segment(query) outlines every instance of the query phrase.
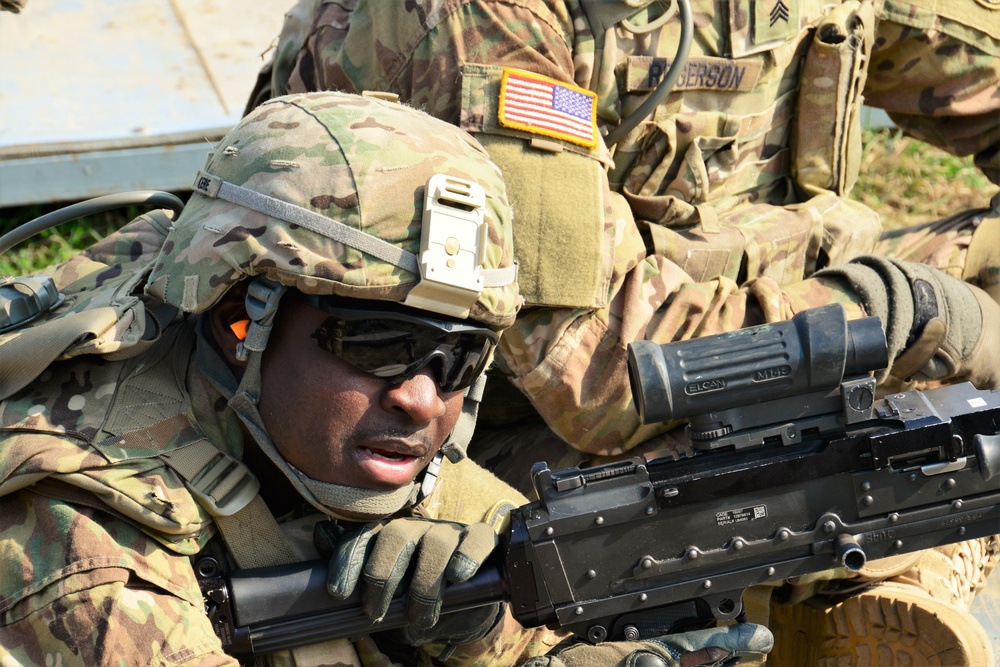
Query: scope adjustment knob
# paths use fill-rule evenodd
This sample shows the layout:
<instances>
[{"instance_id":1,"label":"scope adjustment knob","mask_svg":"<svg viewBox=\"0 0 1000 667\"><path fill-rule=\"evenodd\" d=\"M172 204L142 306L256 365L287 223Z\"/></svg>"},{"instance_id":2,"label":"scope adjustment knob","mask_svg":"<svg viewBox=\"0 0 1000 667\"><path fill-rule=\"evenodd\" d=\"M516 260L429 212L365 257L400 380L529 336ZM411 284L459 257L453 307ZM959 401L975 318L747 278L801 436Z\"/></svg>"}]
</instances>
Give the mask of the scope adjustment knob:
<instances>
[{"instance_id":1,"label":"scope adjustment knob","mask_svg":"<svg viewBox=\"0 0 1000 667\"><path fill-rule=\"evenodd\" d=\"M702 430L689 429L689 435L692 440L713 440L726 435L732 432L732 427L727 425L718 428Z\"/></svg>"}]
</instances>

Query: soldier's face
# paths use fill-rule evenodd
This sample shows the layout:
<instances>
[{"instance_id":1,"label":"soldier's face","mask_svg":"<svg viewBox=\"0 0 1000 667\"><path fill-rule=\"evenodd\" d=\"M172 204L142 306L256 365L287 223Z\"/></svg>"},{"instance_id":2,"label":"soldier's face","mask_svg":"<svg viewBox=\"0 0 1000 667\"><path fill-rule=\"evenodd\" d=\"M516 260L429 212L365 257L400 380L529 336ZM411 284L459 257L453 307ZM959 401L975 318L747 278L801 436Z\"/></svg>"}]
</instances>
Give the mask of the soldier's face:
<instances>
[{"instance_id":1,"label":"soldier's face","mask_svg":"<svg viewBox=\"0 0 1000 667\"><path fill-rule=\"evenodd\" d=\"M432 369L428 367L408 380L395 385L365 373L319 347L311 335L328 316L324 311L287 298L281 306L263 358L260 412L267 431L286 460L311 477L326 482L374 490L389 490L410 483L435 455L460 416L463 400L462 391L443 393L435 382Z\"/></svg>"}]
</instances>

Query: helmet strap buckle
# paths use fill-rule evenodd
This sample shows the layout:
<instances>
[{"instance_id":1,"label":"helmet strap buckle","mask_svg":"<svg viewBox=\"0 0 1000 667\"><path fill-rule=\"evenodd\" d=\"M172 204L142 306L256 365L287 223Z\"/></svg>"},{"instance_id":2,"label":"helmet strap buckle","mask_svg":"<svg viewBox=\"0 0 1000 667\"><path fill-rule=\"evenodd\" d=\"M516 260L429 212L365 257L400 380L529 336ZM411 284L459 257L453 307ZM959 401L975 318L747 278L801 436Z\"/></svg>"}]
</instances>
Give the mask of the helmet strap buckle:
<instances>
[{"instance_id":1,"label":"helmet strap buckle","mask_svg":"<svg viewBox=\"0 0 1000 667\"><path fill-rule=\"evenodd\" d=\"M247 361L248 351L261 352L265 349L273 324L280 300L286 290L285 286L262 276L259 276L249 284L245 301L245 305L250 321L246 331L246 337L238 343L236 350L236 357L242 361Z\"/></svg>"}]
</instances>

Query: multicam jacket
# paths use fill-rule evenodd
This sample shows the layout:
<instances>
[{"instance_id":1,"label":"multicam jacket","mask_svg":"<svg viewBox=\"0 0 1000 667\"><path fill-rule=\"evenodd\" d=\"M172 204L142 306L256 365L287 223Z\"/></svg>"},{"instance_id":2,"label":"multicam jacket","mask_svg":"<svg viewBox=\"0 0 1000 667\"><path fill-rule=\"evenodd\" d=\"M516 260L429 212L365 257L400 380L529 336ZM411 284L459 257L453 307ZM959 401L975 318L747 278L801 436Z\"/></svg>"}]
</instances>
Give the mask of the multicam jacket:
<instances>
[{"instance_id":1,"label":"multicam jacket","mask_svg":"<svg viewBox=\"0 0 1000 667\"><path fill-rule=\"evenodd\" d=\"M676 55L680 20L662 14L665 3L570 0L424 0L412 3L302 0L289 13L270 71L264 72L258 96L319 89L387 91L473 133L503 168L515 214L515 246L526 305L502 341L503 360L510 378L559 436L583 452L616 455L668 428L641 426L630 404L625 344L635 339L675 340L786 318L803 308L839 300L853 317L863 314L856 296L840 284L808 279L817 270L873 251L881 229L877 214L846 197L857 175L860 155L859 115L861 102L887 109L898 124L923 139L962 155L971 154L993 181L1000 182L1000 5L992 0L840 2L835 8L818 0L693 0L693 47L670 93L650 116L606 151L589 129L612 130L661 83ZM578 135L514 117L512 103L518 78L574 101Z\"/></svg>"},{"instance_id":2,"label":"multicam jacket","mask_svg":"<svg viewBox=\"0 0 1000 667\"><path fill-rule=\"evenodd\" d=\"M157 664L235 665L235 659L224 654L208 618L191 559L218 541L214 515L191 489L199 489L198 470L224 457L238 477L247 470L240 462L244 436L219 387L227 382L220 360L198 336L193 320L168 325L135 353L88 354L52 363L38 378L0 404L0 664L52 665ZM411 515L470 523L486 520L501 531L505 509L525 502L525 498L467 459L455 465L445 460L434 491L410 511ZM86 283L92 288L134 282L136 268L146 264L162 241L163 227L155 215L138 218L119 235L92 248L56 270L57 284ZM453 648L445 663L457 665L517 664L524 657L546 653L560 637L546 630L525 630L508 615L483 640ZM369 636L354 642L341 640L269 656L265 664L301 666L315 664L387 665L390 661ZM302 539L310 517L282 524L293 552L304 560L319 557L302 543L311 545L311 531ZM414 659L428 663L447 647L426 645ZM86 299L88 291L66 288L68 299ZM114 246L123 237L128 239L128 249Z\"/></svg>"}]
</instances>

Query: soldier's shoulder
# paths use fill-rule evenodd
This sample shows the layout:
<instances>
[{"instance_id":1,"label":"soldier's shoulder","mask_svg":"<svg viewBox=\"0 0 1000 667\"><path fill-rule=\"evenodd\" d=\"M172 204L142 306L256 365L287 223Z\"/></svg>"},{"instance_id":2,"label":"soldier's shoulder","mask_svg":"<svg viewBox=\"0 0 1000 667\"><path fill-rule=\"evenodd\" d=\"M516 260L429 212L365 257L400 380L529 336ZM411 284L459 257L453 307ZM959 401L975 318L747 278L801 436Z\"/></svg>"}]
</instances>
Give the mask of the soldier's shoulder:
<instances>
[{"instance_id":1,"label":"soldier's shoulder","mask_svg":"<svg viewBox=\"0 0 1000 667\"><path fill-rule=\"evenodd\" d=\"M0 539L4 544L4 576L0 578L0 598L14 614L29 613L39 605L51 602L51 596L73 593L102 583L107 579L109 567L123 572L124 579L134 576L190 604L201 606L201 594L189 559L165 549L155 540L129 522L103 510L57 498L60 493L58 484L45 484L36 490L16 492L0 497ZM52 585L72 580L72 590L66 590L66 584Z\"/></svg>"},{"instance_id":2,"label":"soldier's shoulder","mask_svg":"<svg viewBox=\"0 0 1000 667\"><path fill-rule=\"evenodd\" d=\"M451 463L446 459L443 463L434 498L437 518L468 523L484 522L493 525L498 531L506 524L507 516L512 509L527 503L527 499L519 492L488 471L469 459L464 459L457 463Z\"/></svg>"}]
</instances>

